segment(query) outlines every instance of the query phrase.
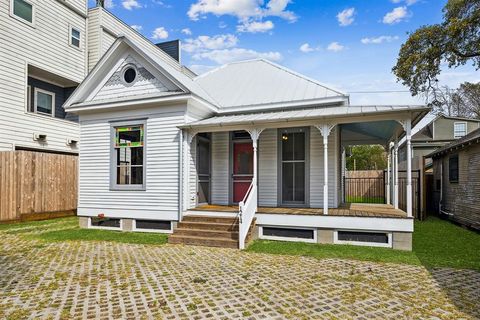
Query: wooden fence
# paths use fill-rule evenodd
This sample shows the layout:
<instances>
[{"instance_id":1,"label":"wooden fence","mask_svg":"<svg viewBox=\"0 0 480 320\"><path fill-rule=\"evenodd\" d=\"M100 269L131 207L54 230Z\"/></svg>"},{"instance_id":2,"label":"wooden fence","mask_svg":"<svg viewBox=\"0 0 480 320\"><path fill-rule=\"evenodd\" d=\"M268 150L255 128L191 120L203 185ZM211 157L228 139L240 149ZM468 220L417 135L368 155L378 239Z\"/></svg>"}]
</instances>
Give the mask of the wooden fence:
<instances>
[{"instance_id":1,"label":"wooden fence","mask_svg":"<svg viewBox=\"0 0 480 320\"><path fill-rule=\"evenodd\" d=\"M24 151L10 151L8 152L0 152L0 221L18 220L25 216L48 213L73 212L77 206L78 156Z\"/></svg>"}]
</instances>

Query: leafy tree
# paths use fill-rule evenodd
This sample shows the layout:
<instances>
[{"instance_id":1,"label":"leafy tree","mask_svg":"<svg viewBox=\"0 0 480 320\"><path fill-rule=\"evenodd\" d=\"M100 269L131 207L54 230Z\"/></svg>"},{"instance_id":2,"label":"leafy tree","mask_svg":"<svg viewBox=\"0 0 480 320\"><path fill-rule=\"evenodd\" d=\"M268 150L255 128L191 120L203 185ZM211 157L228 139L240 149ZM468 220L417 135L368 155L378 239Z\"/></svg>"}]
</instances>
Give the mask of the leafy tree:
<instances>
[{"instance_id":1,"label":"leafy tree","mask_svg":"<svg viewBox=\"0 0 480 320\"><path fill-rule=\"evenodd\" d=\"M346 160L347 170L351 171L354 170L382 170L386 169L387 165L387 159L385 150L382 146L378 145L359 145L350 147L350 154Z\"/></svg>"},{"instance_id":2,"label":"leafy tree","mask_svg":"<svg viewBox=\"0 0 480 320\"><path fill-rule=\"evenodd\" d=\"M444 16L443 23L423 26L410 34L406 42L402 45L397 62L392 71L402 83L410 88L411 93L415 96L422 93L428 95L433 94L433 103L439 103L435 96L438 91L436 87L437 77L440 73L442 64L446 63L450 69L471 62L476 69L480 69L480 0L449 0L443 10Z\"/></svg>"}]
</instances>

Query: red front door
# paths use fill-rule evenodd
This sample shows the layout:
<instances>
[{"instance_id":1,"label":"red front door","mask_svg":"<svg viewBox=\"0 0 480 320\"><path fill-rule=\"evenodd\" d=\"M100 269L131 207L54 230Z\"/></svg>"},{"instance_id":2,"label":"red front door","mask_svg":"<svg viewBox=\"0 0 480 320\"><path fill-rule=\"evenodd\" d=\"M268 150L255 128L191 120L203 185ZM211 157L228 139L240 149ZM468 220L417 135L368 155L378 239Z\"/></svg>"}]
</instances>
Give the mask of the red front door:
<instances>
[{"instance_id":1,"label":"red front door","mask_svg":"<svg viewBox=\"0 0 480 320\"><path fill-rule=\"evenodd\" d=\"M233 145L233 173L232 177L233 189L233 202L238 203L242 201L251 183L253 176L253 149L252 142L235 142Z\"/></svg>"}]
</instances>

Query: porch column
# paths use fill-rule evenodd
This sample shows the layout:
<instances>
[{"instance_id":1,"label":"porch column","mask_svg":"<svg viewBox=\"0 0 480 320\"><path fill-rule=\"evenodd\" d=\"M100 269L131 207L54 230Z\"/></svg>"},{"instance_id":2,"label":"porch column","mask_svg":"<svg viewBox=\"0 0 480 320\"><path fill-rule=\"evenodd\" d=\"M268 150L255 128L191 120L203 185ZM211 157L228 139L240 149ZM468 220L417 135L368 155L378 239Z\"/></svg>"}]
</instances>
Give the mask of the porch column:
<instances>
[{"instance_id":1,"label":"porch column","mask_svg":"<svg viewBox=\"0 0 480 320\"><path fill-rule=\"evenodd\" d=\"M323 137L324 155L324 176L323 197L323 213L324 215L328 215L328 209L329 205L328 196L328 137L335 124L323 124L319 126L316 126L317 128L320 132Z\"/></svg>"},{"instance_id":2,"label":"porch column","mask_svg":"<svg viewBox=\"0 0 480 320\"><path fill-rule=\"evenodd\" d=\"M190 172L191 150L191 144L196 134L197 133L189 131L184 129L183 134L184 151L183 156L183 173L184 171L183 180L183 188L182 192L183 196L183 210L185 211L189 209L190 205L189 206L190 200Z\"/></svg>"},{"instance_id":3,"label":"porch column","mask_svg":"<svg viewBox=\"0 0 480 320\"><path fill-rule=\"evenodd\" d=\"M390 143L387 147L388 151L387 160L387 168L386 195L386 203L389 204L391 203L390 195L391 197L390 178L391 162Z\"/></svg>"},{"instance_id":4,"label":"porch column","mask_svg":"<svg viewBox=\"0 0 480 320\"><path fill-rule=\"evenodd\" d=\"M344 146L342 149L342 157L341 166L342 164L341 171L341 184L342 198L342 202L346 202L345 191L345 182L346 164L346 151Z\"/></svg>"},{"instance_id":5,"label":"porch column","mask_svg":"<svg viewBox=\"0 0 480 320\"><path fill-rule=\"evenodd\" d=\"M394 145L394 168L395 166L394 173L394 205L395 209L399 209L399 199L398 180L399 182L398 175L398 138L396 138Z\"/></svg>"},{"instance_id":6,"label":"porch column","mask_svg":"<svg viewBox=\"0 0 480 320\"><path fill-rule=\"evenodd\" d=\"M253 128L255 129L247 130L251 136L253 149L253 181L255 186L258 186L258 140L260 135L263 130L264 129L258 128Z\"/></svg>"},{"instance_id":7,"label":"porch column","mask_svg":"<svg viewBox=\"0 0 480 320\"><path fill-rule=\"evenodd\" d=\"M411 120L407 119L405 122L406 139L407 159L407 185L406 190L407 214L408 218L413 216L412 195L412 161L411 138Z\"/></svg>"}]
</instances>

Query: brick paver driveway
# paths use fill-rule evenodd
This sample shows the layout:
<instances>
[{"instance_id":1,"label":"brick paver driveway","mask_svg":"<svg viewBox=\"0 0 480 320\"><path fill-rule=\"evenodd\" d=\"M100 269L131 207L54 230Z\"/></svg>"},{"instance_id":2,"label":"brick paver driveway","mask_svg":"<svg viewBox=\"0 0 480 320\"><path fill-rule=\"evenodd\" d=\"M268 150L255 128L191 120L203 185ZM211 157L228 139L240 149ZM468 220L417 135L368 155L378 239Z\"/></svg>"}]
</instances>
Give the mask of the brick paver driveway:
<instances>
[{"instance_id":1,"label":"brick paver driveway","mask_svg":"<svg viewBox=\"0 0 480 320\"><path fill-rule=\"evenodd\" d=\"M139 319L144 318L167 319L189 318L198 319L302 319L433 318L457 319L462 318L480 318L480 273L467 270L440 269L431 271L415 266L362 262L336 259L318 260L313 258L280 256L247 253L229 249L215 249L199 247L133 245L108 242L85 242L42 243L19 235L23 230L0 231L0 318L25 319L51 318L58 319L83 318L117 319L122 318Z\"/></svg>"}]
</instances>

